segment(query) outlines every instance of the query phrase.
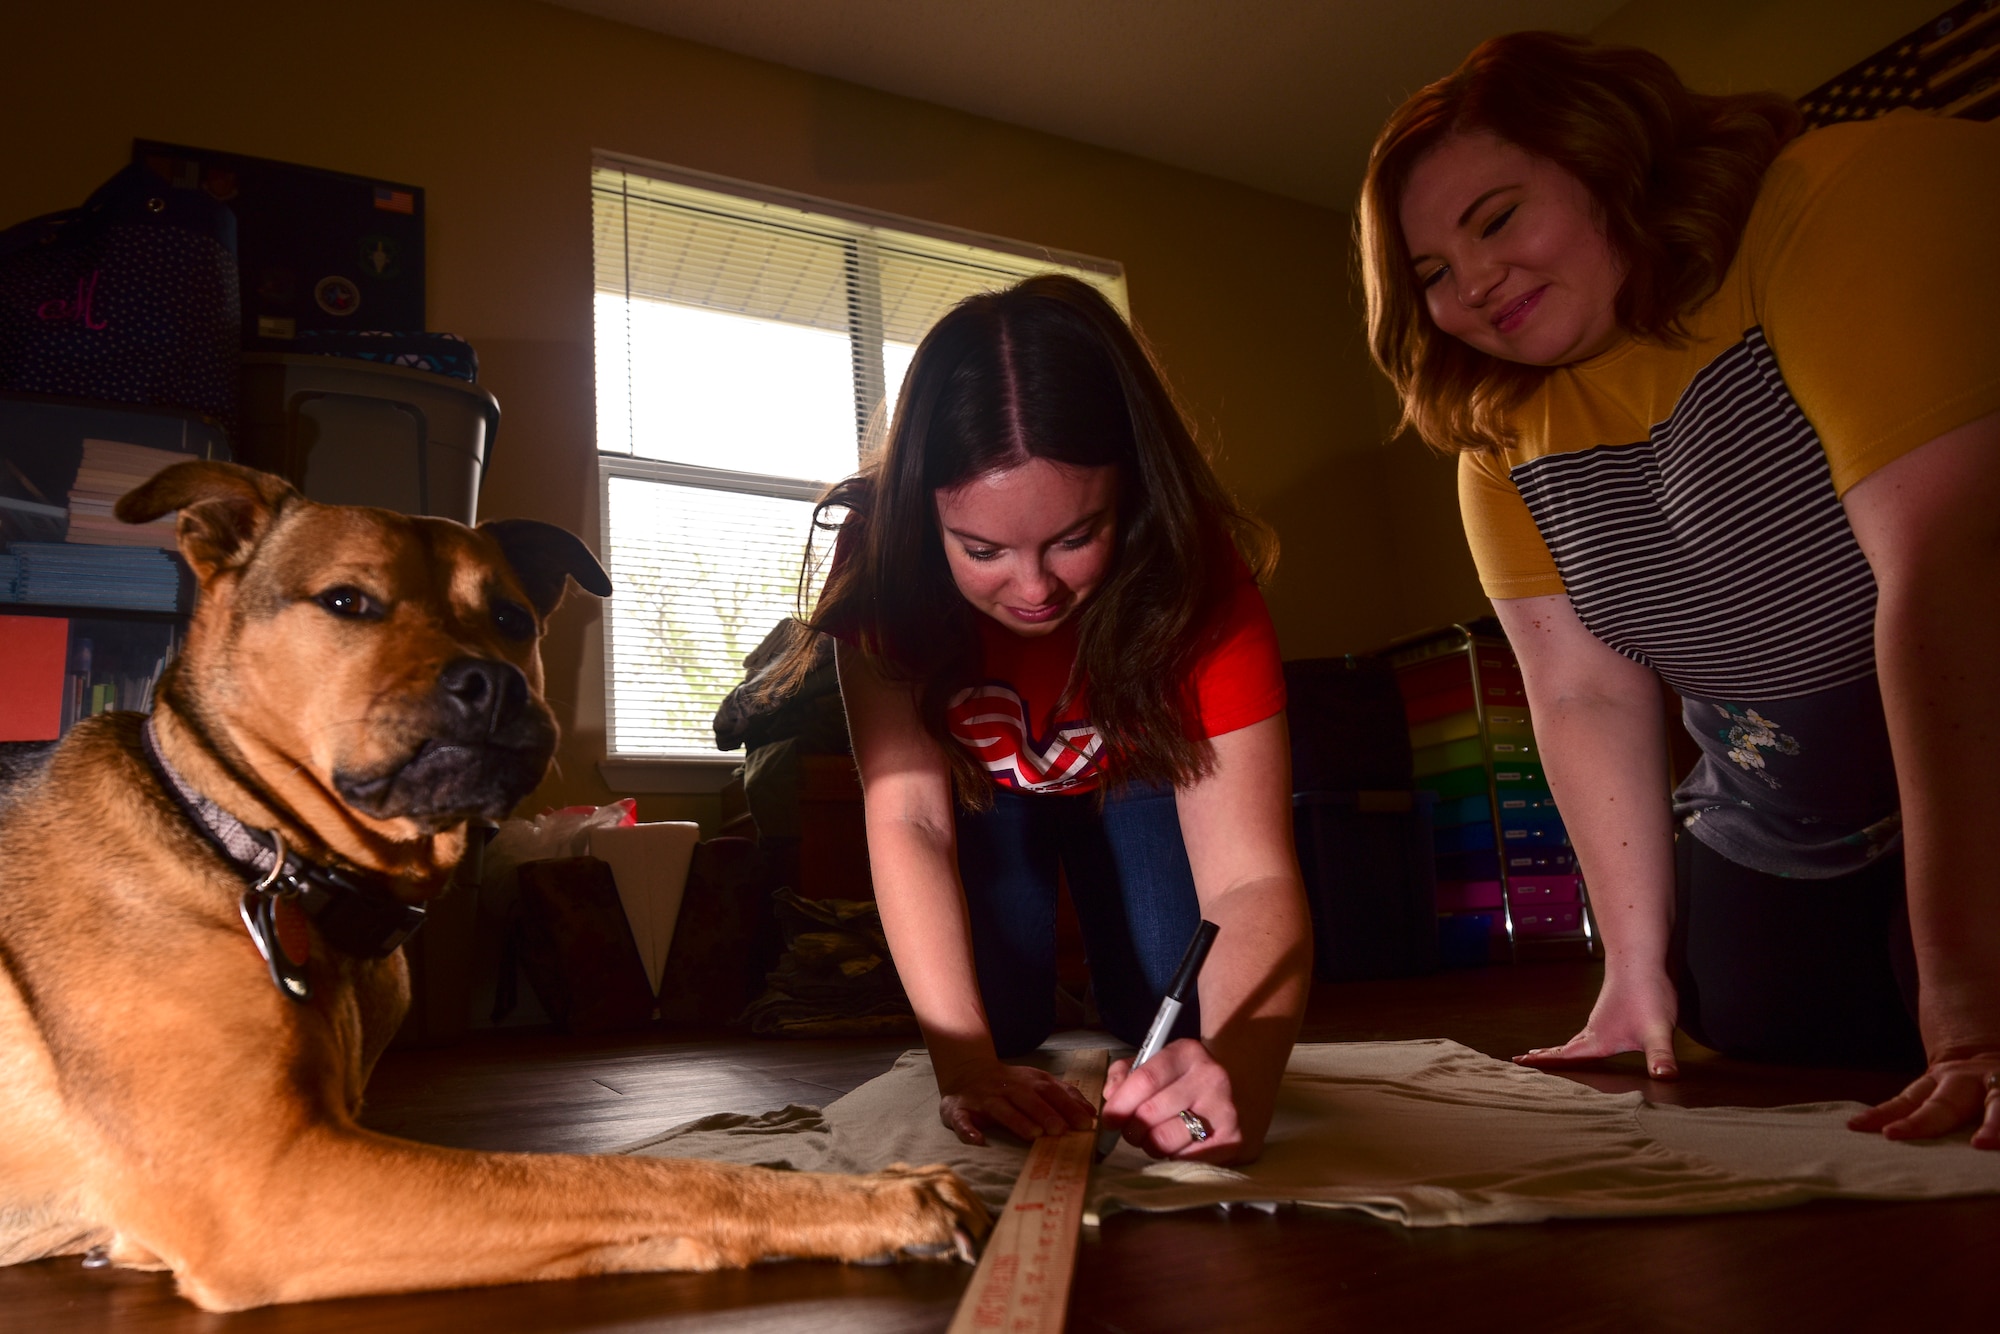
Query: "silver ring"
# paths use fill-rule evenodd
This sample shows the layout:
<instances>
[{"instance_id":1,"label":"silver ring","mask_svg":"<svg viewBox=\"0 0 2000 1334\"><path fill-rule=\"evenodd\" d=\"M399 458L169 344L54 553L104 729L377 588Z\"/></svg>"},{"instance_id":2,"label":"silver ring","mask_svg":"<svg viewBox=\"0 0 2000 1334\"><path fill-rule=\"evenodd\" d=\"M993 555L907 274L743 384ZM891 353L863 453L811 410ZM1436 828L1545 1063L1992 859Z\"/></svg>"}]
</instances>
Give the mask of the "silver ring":
<instances>
[{"instance_id":1,"label":"silver ring","mask_svg":"<svg viewBox=\"0 0 2000 1334\"><path fill-rule=\"evenodd\" d=\"M1990 1072L1983 1078L1986 1091L1985 1096L1986 1101L1992 1101L1996 1096L2000 1096L2000 1072Z\"/></svg>"},{"instance_id":2,"label":"silver ring","mask_svg":"<svg viewBox=\"0 0 2000 1334\"><path fill-rule=\"evenodd\" d=\"M1202 1118L1191 1109L1182 1109L1179 1116L1193 1143L1205 1142L1210 1136L1211 1128Z\"/></svg>"}]
</instances>

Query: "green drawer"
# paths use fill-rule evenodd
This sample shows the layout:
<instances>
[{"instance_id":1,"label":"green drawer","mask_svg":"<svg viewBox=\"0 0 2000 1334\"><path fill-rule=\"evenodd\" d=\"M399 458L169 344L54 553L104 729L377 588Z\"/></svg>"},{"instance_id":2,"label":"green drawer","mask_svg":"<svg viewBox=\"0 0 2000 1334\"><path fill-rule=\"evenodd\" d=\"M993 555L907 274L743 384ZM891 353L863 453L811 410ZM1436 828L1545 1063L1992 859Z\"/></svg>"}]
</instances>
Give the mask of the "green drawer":
<instances>
[{"instance_id":1,"label":"green drawer","mask_svg":"<svg viewBox=\"0 0 2000 1334\"><path fill-rule=\"evenodd\" d=\"M1433 792L1441 802L1476 795L1485 795L1488 790L1487 770L1482 763L1441 772L1419 779L1418 786L1423 790Z\"/></svg>"},{"instance_id":2,"label":"green drawer","mask_svg":"<svg viewBox=\"0 0 2000 1334\"><path fill-rule=\"evenodd\" d=\"M1415 776L1419 778L1480 764L1490 757L1496 767L1506 767L1540 758L1532 740L1495 738L1488 747L1483 747L1479 738L1474 736L1416 750L1413 757Z\"/></svg>"}]
</instances>

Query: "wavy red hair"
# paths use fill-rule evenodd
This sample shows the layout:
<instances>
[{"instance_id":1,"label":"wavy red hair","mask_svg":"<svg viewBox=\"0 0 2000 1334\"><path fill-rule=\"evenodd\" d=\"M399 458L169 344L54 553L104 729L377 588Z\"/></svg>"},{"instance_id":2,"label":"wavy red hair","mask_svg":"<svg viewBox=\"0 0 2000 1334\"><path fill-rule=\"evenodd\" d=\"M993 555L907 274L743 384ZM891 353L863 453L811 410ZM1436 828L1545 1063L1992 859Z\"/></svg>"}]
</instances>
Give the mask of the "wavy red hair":
<instances>
[{"instance_id":1,"label":"wavy red hair","mask_svg":"<svg viewBox=\"0 0 2000 1334\"><path fill-rule=\"evenodd\" d=\"M1356 233L1372 355L1399 392L1404 418L1431 446L1450 451L1497 451L1513 439L1507 418L1538 386L1548 369L1502 361L1437 331L1416 282L1398 216L1401 198L1414 166L1440 141L1457 134L1488 132L1573 174L1590 193L1608 241L1628 266L1614 312L1622 330L1670 344L1685 334L1682 321L1716 291L1732 262L1767 168L1802 124L1794 104L1775 92L1713 97L1690 91L1664 60L1641 49L1599 45L1564 33L1520 32L1490 39L1473 51L1456 71L1414 93L1390 118L1374 143L1357 210Z\"/></svg>"}]
</instances>

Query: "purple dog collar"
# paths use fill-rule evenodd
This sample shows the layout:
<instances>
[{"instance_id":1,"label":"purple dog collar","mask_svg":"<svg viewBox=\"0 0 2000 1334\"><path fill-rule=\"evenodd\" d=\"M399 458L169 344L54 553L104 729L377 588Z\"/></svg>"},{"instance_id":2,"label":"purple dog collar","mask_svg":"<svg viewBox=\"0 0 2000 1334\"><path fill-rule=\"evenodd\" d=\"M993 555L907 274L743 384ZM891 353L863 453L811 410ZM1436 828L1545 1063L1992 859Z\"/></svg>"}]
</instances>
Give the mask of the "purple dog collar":
<instances>
[{"instance_id":1,"label":"purple dog collar","mask_svg":"<svg viewBox=\"0 0 2000 1334\"><path fill-rule=\"evenodd\" d=\"M425 919L425 909L399 899L379 877L312 862L287 849L277 832L252 829L195 789L161 754L151 716L142 728L143 751L150 767L188 820L244 878L247 886L240 908L248 931L271 971L274 985L292 1000L304 1001L311 995L305 967L307 938L299 928L308 920L330 947L361 959L387 957L415 934Z\"/></svg>"}]
</instances>

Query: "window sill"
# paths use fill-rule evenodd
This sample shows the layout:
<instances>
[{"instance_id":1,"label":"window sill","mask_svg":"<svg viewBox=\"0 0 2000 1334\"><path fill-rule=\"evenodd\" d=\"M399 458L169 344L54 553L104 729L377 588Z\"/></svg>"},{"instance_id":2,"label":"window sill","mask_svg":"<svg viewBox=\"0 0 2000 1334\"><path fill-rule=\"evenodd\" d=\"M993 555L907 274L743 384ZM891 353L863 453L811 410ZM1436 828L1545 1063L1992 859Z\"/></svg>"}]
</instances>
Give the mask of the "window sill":
<instances>
[{"instance_id":1,"label":"window sill","mask_svg":"<svg viewBox=\"0 0 2000 1334\"><path fill-rule=\"evenodd\" d=\"M745 760L741 753L718 753L714 755L659 756L641 755L611 755L597 762L597 769L606 786L618 794L708 794L720 791Z\"/></svg>"}]
</instances>

